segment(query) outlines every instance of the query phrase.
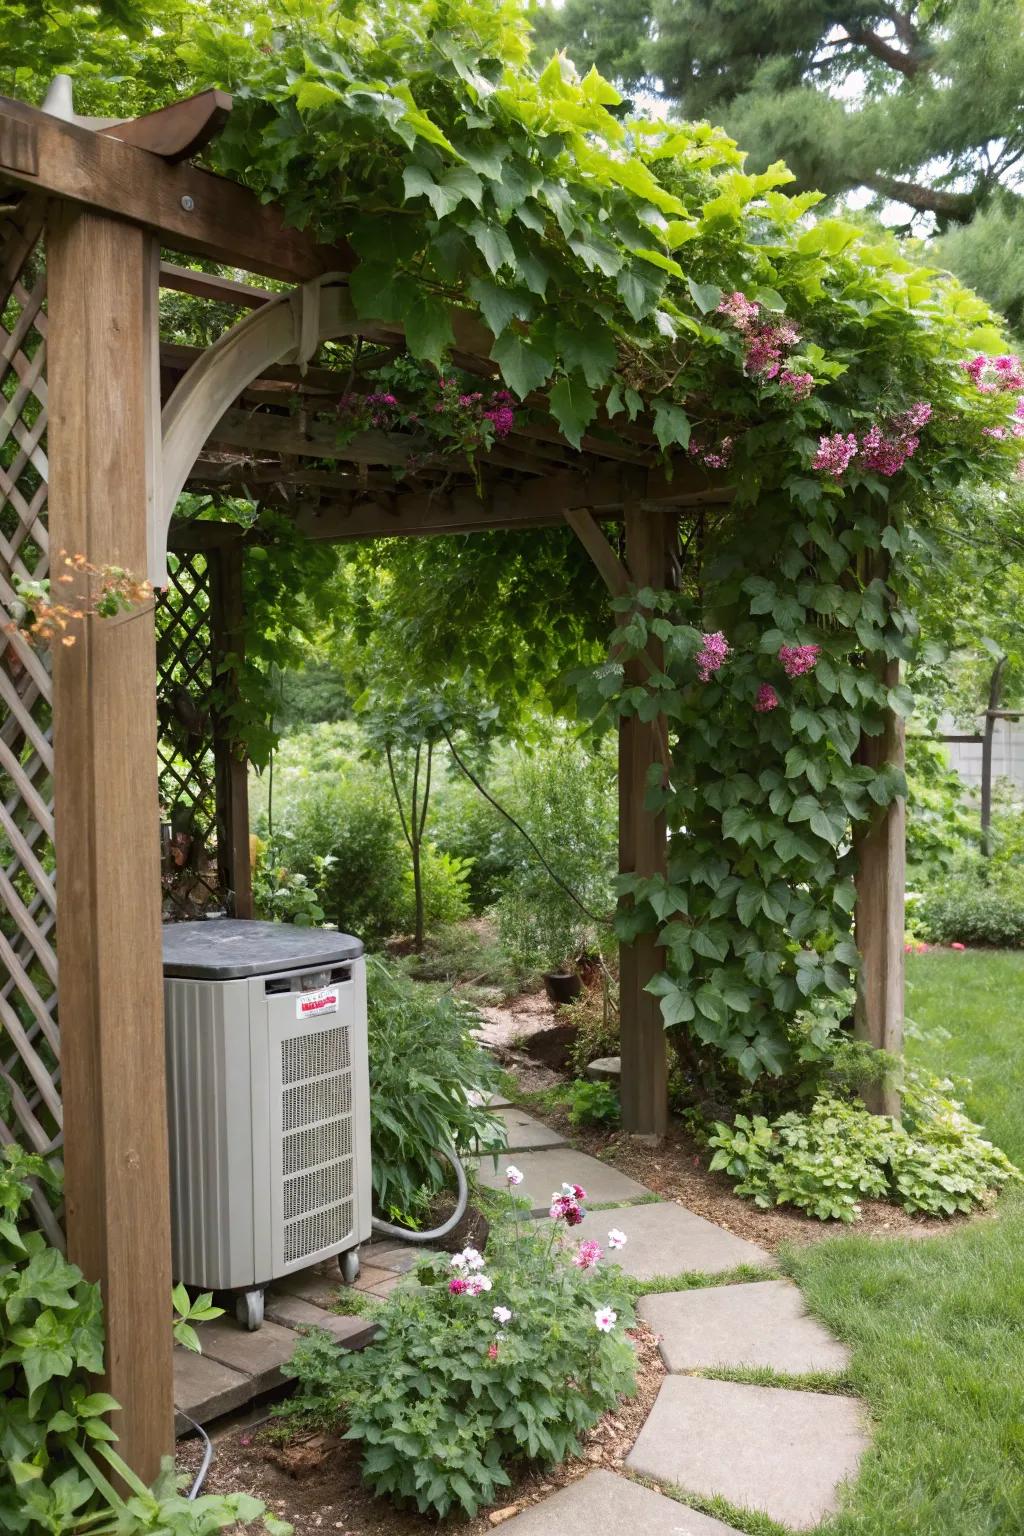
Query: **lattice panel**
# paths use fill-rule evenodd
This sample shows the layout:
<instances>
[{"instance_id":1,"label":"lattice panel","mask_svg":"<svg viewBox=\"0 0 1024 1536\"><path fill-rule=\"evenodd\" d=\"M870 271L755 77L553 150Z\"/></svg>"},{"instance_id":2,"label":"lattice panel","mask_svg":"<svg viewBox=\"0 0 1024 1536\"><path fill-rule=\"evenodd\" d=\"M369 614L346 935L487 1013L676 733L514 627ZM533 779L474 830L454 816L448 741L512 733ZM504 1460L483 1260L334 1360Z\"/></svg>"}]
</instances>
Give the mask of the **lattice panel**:
<instances>
[{"instance_id":1,"label":"lattice panel","mask_svg":"<svg viewBox=\"0 0 1024 1536\"><path fill-rule=\"evenodd\" d=\"M62 1141L55 937L56 910L53 808L52 691L48 658L30 646L14 625L11 606L17 602L12 578L44 579L48 572L46 427L47 423L45 269L38 242L41 226L30 210L22 215L0 215L0 1139L16 1141L50 1158L59 1158ZM34 1202L40 1219L53 1241L61 1241L59 1221L40 1193Z\"/></svg>"},{"instance_id":2,"label":"lattice panel","mask_svg":"<svg viewBox=\"0 0 1024 1536\"><path fill-rule=\"evenodd\" d=\"M225 901L218 875L216 781L211 701L214 679L212 651L210 572L203 554L169 555L169 583L157 606L158 649L159 781L162 812L164 916L169 919L185 919L224 908Z\"/></svg>"}]
</instances>

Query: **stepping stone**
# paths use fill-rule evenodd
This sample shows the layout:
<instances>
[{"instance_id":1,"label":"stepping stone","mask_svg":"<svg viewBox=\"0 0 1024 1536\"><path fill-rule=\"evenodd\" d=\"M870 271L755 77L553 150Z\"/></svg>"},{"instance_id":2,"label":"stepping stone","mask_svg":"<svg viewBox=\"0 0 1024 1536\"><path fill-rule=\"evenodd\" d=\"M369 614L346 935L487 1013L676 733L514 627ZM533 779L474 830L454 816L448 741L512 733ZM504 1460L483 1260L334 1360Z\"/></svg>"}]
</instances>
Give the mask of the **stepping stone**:
<instances>
[{"instance_id":1,"label":"stepping stone","mask_svg":"<svg viewBox=\"0 0 1024 1536\"><path fill-rule=\"evenodd\" d=\"M272 1292L267 1295L265 1307L265 1318L292 1330L317 1328L327 1331L339 1344L348 1349L361 1349L377 1333L376 1324L364 1317L341 1315L326 1311L298 1297L286 1294L277 1295Z\"/></svg>"},{"instance_id":2,"label":"stepping stone","mask_svg":"<svg viewBox=\"0 0 1024 1536\"><path fill-rule=\"evenodd\" d=\"M173 1352L174 1398L177 1409L174 1431L178 1437L189 1432L191 1428L184 1415L203 1425L248 1403L253 1395L249 1377L216 1361L180 1346L175 1346Z\"/></svg>"},{"instance_id":3,"label":"stepping stone","mask_svg":"<svg viewBox=\"0 0 1024 1536\"><path fill-rule=\"evenodd\" d=\"M527 1114L519 1108L510 1106L496 1110L497 1118L504 1122L506 1129L508 1151L513 1152L542 1149L565 1144L565 1137L545 1124Z\"/></svg>"},{"instance_id":4,"label":"stepping stone","mask_svg":"<svg viewBox=\"0 0 1024 1536\"><path fill-rule=\"evenodd\" d=\"M489 1094L474 1089L468 1095L468 1102L475 1107L484 1107L496 1109L510 1106L510 1101L499 1093Z\"/></svg>"},{"instance_id":5,"label":"stepping stone","mask_svg":"<svg viewBox=\"0 0 1024 1536\"><path fill-rule=\"evenodd\" d=\"M720 1496L745 1509L759 1511L798 1531L812 1528L838 1509L838 1490L845 1480L854 1477L869 1442L863 1425L861 1405L851 1398L670 1375L662 1384L654 1408L627 1459L626 1466L636 1474L705 1497Z\"/></svg>"},{"instance_id":6,"label":"stepping stone","mask_svg":"<svg viewBox=\"0 0 1024 1536\"><path fill-rule=\"evenodd\" d=\"M586 1532L588 1536L672 1536L738 1536L734 1530L718 1521L692 1510L673 1499L603 1470L592 1472L532 1506L523 1513L500 1524L500 1529L512 1536L564 1536L570 1532Z\"/></svg>"},{"instance_id":7,"label":"stepping stone","mask_svg":"<svg viewBox=\"0 0 1024 1536\"><path fill-rule=\"evenodd\" d=\"M203 1325L200 1334L203 1356L248 1377L249 1395L255 1396L279 1386L285 1379L280 1368L291 1360L298 1343L295 1331L272 1321L265 1321L259 1329L251 1332L225 1317Z\"/></svg>"},{"instance_id":8,"label":"stepping stone","mask_svg":"<svg viewBox=\"0 0 1024 1536\"><path fill-rule=\"evenodd\" d=\"M511 1160L524 1175L524 1181L514 1192L529 1200L535 1215L546 1215L551 1203L552 1191L559 1189L564 1181L576 1182L586 1189L588 1205L625 1201L649 1196L651 1192L637 1181L590 1156L566 1147L528 1152L510 1157L499 1155L496 1169L492 1157L481 1158L477 1167L477 1178L482 1185L491 1188L506 1188L505 1170Z\"/></svg>"},{"instance_id":9,"label":"stepping stone","mask_svg":"<svg viewBox=\"0 0 1024 1536\"><path fill-rule=\"evenodd\" d=\"M660 1337L661 1355L670 1373L712 1367L768 1367L780 1373L799 1374L808 1372L845 1370L849 1363L849 1351L805 1311L799 1288L782 1279L748 1284L737 1284L642 1298L638 1313Z\"/></svg>"},{"instance_id":10,"label":"stepping stone","mask_svg":"<svg viewBox=\"0 0 1024 1536\"><path fill-rule=\"evenodd\" d=\"M580 1234L603 1242L609 1228L619 1228L628 1238L625 1247L608 1256L616 1261L626 1273L641 1281L693 1272L711 1274L723 1273L743 1265L770 1267L773 1263L771 1256L756 1245L731 1233L677 1204L660 1203L606 1210L587 1217Z\"/></svg>"},{"instance_id":11,"label":"stepping stone","mask_svg":"<svg viewBox=\"0 0 1024 1536\"><path fill-rule=\"evenodd\" d=\"M606 1081L618 1087L621 1077L621 1058L617 1056L599 1057L588 1064L585 1069L585 1078L597 1082Z\"/></svg>"}]
</instances>

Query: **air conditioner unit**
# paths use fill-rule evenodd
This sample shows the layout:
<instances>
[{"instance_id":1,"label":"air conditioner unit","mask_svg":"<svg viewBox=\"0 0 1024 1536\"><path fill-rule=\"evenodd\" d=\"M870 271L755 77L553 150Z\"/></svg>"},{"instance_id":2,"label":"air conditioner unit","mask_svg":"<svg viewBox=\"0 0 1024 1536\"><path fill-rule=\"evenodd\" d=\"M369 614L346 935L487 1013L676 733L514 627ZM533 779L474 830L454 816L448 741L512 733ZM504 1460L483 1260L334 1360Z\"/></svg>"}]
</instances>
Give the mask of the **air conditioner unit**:
<instances>
[{"instance_id":1,"label":"air conditioner unit","mask_svg":"<svg viewBox=\"0 0 1024 1536\"><path fill-rule=\"evenodd\" d=\"M345 934L270 922L214 919L165 925L163 941L170 1139L174 1276L188 1286L236 1293L236 1315L251 1330L263 1319L263 1289L268 1282L336 1255L348 1284L359 1274L358 1247L371 1233L371 1177L365 967L362 943Z\"/></svg>"}]
</instances>

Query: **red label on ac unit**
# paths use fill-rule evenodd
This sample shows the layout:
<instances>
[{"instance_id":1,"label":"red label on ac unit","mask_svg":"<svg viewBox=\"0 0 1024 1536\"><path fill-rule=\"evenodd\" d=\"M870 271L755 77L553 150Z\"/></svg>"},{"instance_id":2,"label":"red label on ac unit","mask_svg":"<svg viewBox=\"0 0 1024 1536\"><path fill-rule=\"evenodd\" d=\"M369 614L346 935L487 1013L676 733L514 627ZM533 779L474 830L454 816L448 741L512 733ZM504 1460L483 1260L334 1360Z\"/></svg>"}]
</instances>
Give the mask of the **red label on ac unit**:
<instances>
[{"instance_id":1,"label":"red label on ac unit","mask_svg":"<svg viewBox=\"0 0 1024 1536\"><path fill-rule=\"evenodd\" d=\"M323 989L312 992L298 995L296 999L296 1017L300 1019L308 1017L338 1012L339 1000L338 990L333 989Z\"/></svg>"}]
</instances>

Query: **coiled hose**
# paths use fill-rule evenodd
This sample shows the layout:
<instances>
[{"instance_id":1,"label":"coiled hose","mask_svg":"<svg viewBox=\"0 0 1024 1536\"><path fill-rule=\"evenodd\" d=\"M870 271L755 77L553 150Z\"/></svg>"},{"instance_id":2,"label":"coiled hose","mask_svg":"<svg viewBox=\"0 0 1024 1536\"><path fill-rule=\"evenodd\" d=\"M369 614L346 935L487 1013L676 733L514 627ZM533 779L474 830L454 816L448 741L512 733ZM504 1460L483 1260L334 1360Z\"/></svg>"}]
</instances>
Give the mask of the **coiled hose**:
<instances>
[{"instance_id":1,"label":"coiled hose","mask_svg":"<svg viewBox=\"0 0 1024 1536\"><path fill-rule=\"evenodd\" d=\"M372 1218L372 1226L375 1231L416 1244L425 1244L439 1240L449 1234L463 1218L468 1201L468 1183L463 1165L453 1146L436 1148L438 1155L444 1158L454 1170L457 1182L457 1196L455 1211L440 1227L427 1231L413 1231L390 1223L376 1217Z\"/></svg>"}]
</instances>

